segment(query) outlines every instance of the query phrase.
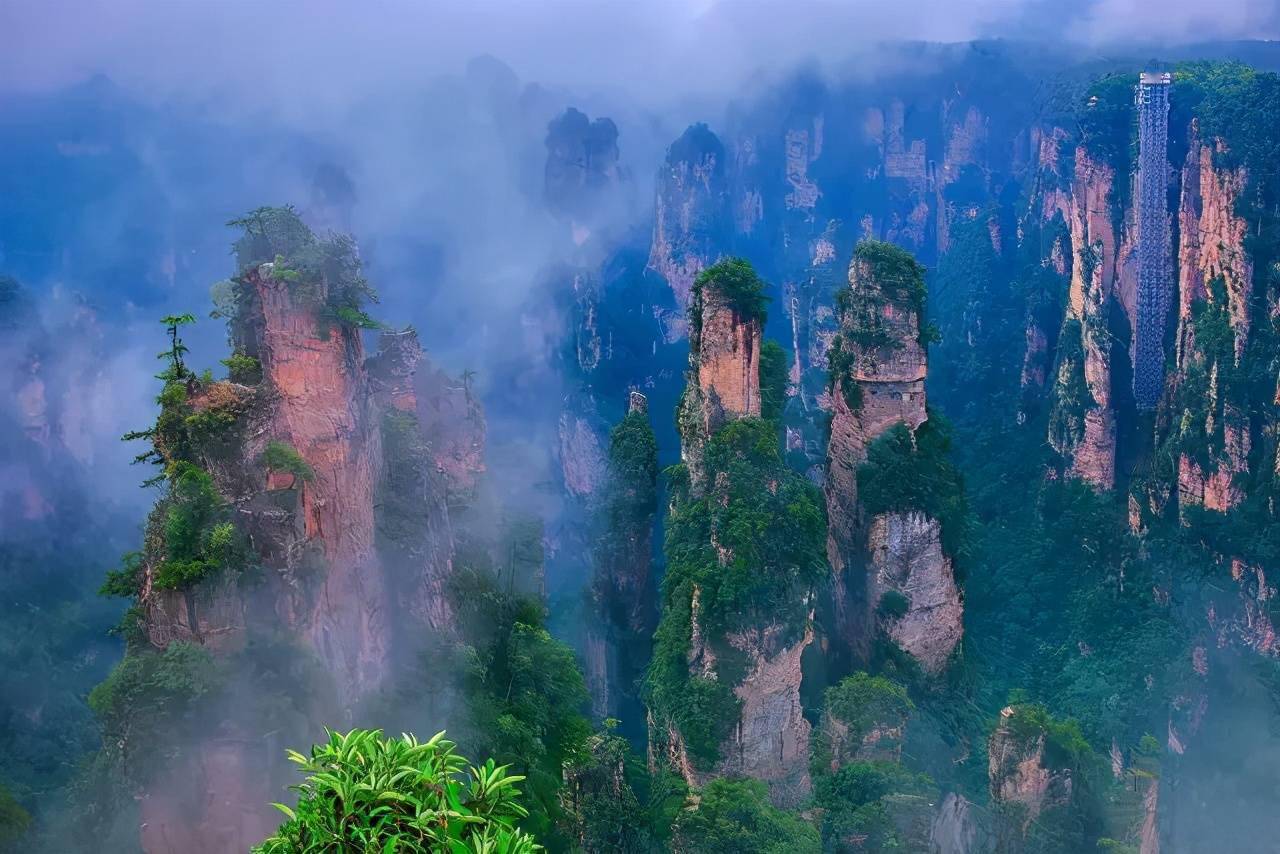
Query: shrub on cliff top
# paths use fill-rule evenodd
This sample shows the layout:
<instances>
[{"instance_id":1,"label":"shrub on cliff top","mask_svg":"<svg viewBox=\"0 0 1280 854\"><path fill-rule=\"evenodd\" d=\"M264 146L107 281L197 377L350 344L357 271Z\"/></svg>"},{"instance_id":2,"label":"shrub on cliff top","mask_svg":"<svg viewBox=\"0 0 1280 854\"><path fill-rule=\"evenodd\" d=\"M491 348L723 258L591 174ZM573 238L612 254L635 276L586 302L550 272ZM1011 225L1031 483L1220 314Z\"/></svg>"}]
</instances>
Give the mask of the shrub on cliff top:
<instances>
[{"instance_id":1,"label":"shrub on cliff top","mask_svg":"<svg viewBox=\"0 0 1280 854\"><path fill-rule=\"evenodd\" d=\"M900 727L904 725L915 707L903 686L881 676L872 676L865 672L858 671L826 690L825 697L825 706L828 713L849 727L849 739L856 742L877 725Z\"/></svg>"},{"instance_id":2,"label":"shrub on cliff top","mask_svg":"<svg viewBox=\"0 0 1280 854\"><path fill-rule=\"evenodd\" d=\"M741 258L726 258L707 268L698 275L693 286L695 294L701 296L708 287L718 292L730 307L745 318L758 321L763 326L767 316L769 297L765 295L766 285L749 262ZM701 317L696 319L700 326Z\"/></svg>"},{"instance_id":3,"label":"shrub on cliff top","mask_svg":"<svg viewBox=\"0 0 1280 854\"><path fill-rule=\"evenodd\" d=\"M365 302L378 302L376 293L364 277L356 243L348 235L331 235L321 239L315 236L291 206L258 208L242 217L230 221L228 225L242 229L242 236L233 244L238 266L242 271L268 262L273 264L273 278L287 284L292 292L315 300L322 331L329 324L338 324L356 328L379 328L379 324L363 311Z\"/></svg>"},{"instance_id":4,"label":"shrub on cliff top","mask_svg":"<svg viewBox=\"0 0 1280 854\"><path fill-rule=\"evenodd\" d=\"M868 264L874 280L894 301L907 304L917 315L922 329L925 324L924 320L927 291L925 283L925 268L907 251L889 242L874 240L862 240L854 251L854 261Z\"/></svg>"},{"instance_id":5,"label":"shrub on cliff top","mask_svg":"<svg viewBox=\"0 0 1280 854\"><path fill-rule=\"evenodd\" d=\"M330 731L328 742L314 746L309 757L289 750L289 757L307 776L303 783L293 788L300 793L297 808L274 804L289 818L275 834L253 850L259 854L301 854L313 851L417 852L492 852L496 854L527 854L541 849L531 837L515 826L528 813L519 802L517 784L525 778L508 774L506 766L496 766L492 759L477 767L455 752L455 745L439 733L424 743L409 735L386 739L380 730L354 730L344 733Z\"/></svg>"}]
</instances>

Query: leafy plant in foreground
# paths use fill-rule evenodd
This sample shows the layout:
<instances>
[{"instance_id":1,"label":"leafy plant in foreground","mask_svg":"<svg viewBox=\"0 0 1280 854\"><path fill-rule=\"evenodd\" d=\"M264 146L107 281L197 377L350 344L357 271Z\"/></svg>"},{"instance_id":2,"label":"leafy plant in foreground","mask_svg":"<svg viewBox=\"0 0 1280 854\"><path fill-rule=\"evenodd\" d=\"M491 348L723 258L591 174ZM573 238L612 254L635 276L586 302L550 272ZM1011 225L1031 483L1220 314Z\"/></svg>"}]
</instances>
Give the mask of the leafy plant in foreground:
<instances>
[{"instance_id":1,"label":"leafy plant in foreground","mask_svg":"<svg viewBox=\"0 0 1280 854\"><path fill-rule=\"evenodd\" d=\"M478 767L470 764L440 732L424 743L407 734L396 738L384 738L381 731L354 729L347 733L329 731L329 742L314 746L309 757L289 750L289 757L308 777L294 789L300 793L297 808L275 804L289 819L273 835L253 850L259 854L300 854L304 852L473 852L479 854L528 854L542 849L529 835L514 826L527 813L518 801L515 784L524 779L489 761Z\"/></svg>"}]
</instances>

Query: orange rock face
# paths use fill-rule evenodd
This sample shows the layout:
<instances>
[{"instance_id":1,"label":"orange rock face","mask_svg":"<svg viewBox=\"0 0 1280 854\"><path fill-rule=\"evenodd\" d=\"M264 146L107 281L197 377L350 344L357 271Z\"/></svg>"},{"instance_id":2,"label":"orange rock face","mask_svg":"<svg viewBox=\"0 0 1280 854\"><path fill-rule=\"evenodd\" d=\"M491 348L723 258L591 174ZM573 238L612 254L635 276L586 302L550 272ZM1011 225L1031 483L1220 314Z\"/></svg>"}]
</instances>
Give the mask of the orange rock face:
<instances>
[{"instance_id":1,"label":"orange rock face","mask_svg":"<svg viewBox=\"0 0 1280 854\"><path fill-rule=\"evenodd\" d=\"M1189 321L1194 302L1213 298L1207 283L1220 276L1224 281L1232 327L1235 337L1235 355L1237 360L1242 356L1249 332L1248 304L1252 294L1253 268L1243 245L1248 224L1234 212L1246 182L1245 169L1224 170L1213 167L1213 147L1200 142L1196 127L1193 123L1192 142L1183 170L1182 193L1178 214L1180 233L1178 265L1180 302L1179 365L1190 355L1187 351L1194 347Z\"/></svg>"},{"instance_id":2,"label":"orange rock face","mask_svg":"<svg viewBox=\"0 0 1280 854\"><path fill-rule=\"evenodd\" d=\"M305 579L305 584L317 584L310 595L292 597L280 607L282 619L301 630L349 697L361 696L380 682L388 659L389 628L386 621L386 596L375 552L373 502L381 460L380 432L373 426L363 366L363 350L358 332L335 326L322 331L313 308L296 303L287 285L261 270L249 276L261 302L263 320L260 356L265 380L276 394L269 431L274 438L295 448L315 472L315 479L302 485L302 511L306 539L321 544L326 565L322 579Z\"/></svg>"},{"instance_id":3,"label":"orange rock face","mask_svg":"<svg viewBox=\"0 0 1280 854\"><path fill-rule=\"evenodd\" d=\"M739 417L758 417L760 413L759 364L761 337L758 321L745 319L717 294L709 293L704 301L699 346L698 382L709 404L704 411L708 431L731 419Z\"/></svg>"},{"instance_id":4,"label":"orange rock face","mask_svg":"<svg viewBox=\"0 0 1280 854\"><path fill-rule=\"evenodd\" d=\"M705 488L702 458L706 442L713 433L731 419L760 416L759 363L762 331L759 319L745 316L727 302L713 285L697 292L691 311L701 320L698 332L690 339L690 365L686 387L679 414L682 458L688 467L694 489L699 491Z\"/></svg>"},{"instance_id":5,"label":"orange rock face","mask_svg":"<svg viewBox=\"0 0 1280 854\"><path fill-rule=\"evenodd\" d=\"M1220 426L1221 440L1210 445L1207 467L1183 454L1178 461L1178 494L1181 502L1224 512L1236 506L1244 497L1235 483L1237 476L1248 473L1248 459L1251 443L1247 420L1238 401L1221 398L1217 378L1219 364L1202 365L1206 357L1195 340L1194 306L1224 299L1233 337L1233 355L1238 365L1250 337L1249 301L1252 295L1253 267L1244 246L1248 224L1234 212L1247 178L1243 168L1227 170L1214 167L1214 147L1200 142L1197 126L1193 123L1190 149L1183 169L1181 198L1178 215L1181 235L1179 250L1179 319L1177 357L1180 376L1199 364L1209 372L1210 382L1205 434L1213 437ZM1218 279L1224 287L1217 292L1208 285Z\"/></svg>"},{"instance_id":6,"label":"orange rock face","mask_svg":"<svg viewBox=\"0 0 1280 854\"><path fill-rule=\"evenodd\" d=\"M1067 318L1078 322L1085 381L1091 401L1082 414L1083 428L1068 445L1059 441L1053 446L1066 459L1068 472L1101 490L1112 489L1115 479L1115 422L1111 398L1111 344L1106 328L1111 299L1122 299L1118 282L1128 282L1129 301L1136 299L1136 272L1132 270L1132 228L1126 228L1124 241L1117 240L1111 209L1116 177L1108 165L1095 161L1082 146L1077 151L1070 195L1056 191L1045 201L1054 203L1053 212L1062 213L1070 231L1072 263L1068 297Z\"/></svg>"},{"instance_id":7,"label":"orange rock face","mask_svg":"<svg viewBox=\"0 0 1280 854\"><path fill-rule=\"evenodd\" d=\"M1020 804L1026 808L1022 815L1021 832L1025 831L1044 809L1067 802L1072 796L1073 782L1070 770L1053 770L1045 766L1046 738L1044 732L1032 732L1020 736L1015 733L1014 719L1020 712L1014 707L1007 707L1001 711L999 723L988 740L988 768L990 793L994 802Z\"/></svg>"}]
</instances>

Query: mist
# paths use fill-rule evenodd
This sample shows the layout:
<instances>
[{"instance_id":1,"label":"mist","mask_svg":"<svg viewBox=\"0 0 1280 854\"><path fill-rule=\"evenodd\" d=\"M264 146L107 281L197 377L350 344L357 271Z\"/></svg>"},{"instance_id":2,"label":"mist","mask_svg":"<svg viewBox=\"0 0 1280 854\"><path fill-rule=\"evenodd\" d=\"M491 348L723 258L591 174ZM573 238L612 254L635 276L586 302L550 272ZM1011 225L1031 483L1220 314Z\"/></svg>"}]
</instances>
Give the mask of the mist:
<instances>
[{"instance_id":1,"label":"mist","mask_svg":"<svg viewBox=\"0 0 1280 854\"><path fill-rule=\"evenodd\" d=\"M471 2L299 0L174 3L161 0L48 0L0 3L0 273L17 279L31 310L14 329L0 328L0 587L25 625L65 617L79 646L47 653L9 649L9 658L29 657L49 674L47 686L23 672L3 684L10 731L0 746L49 737L50 749L83 754L95 745L51 737L39 714L69 722L61 730L92 725L85 698L123 652L123 642L108 633L126 607L96 595L102 576L139 543L155 491L139 487L154 471L131 463L144 446L119 438L153 420L166 314L194 313L200 321L184 333L193 368L218 372L228 352L226 327L210 316L210 287L236 273L228 221L262 205L291 205L317 233L351 232L379 301L368 312L389 327L417 329L431 368L474 375L489 431L488 473L500 504L543 521L552 627L573 634L589 579L588 518L600 493L569 483L572 462L599 463L632 388L649 393L661 460L680 459L672 411L688 345L663 338L646 261L653 230L655 182L669 145L694 121L723 134L785 113L793 91L872 92L880 81L923 81L980 43L1034 65L1107 68L1114 57L1235 56L1236 43L1280 39L1280 0L1054 2L1050 0L904 0L896 3L774 0ZM589 201L576 208L553 199L547 172L553 123L569 109L616 125L618 160L607 187L582 191ZM639 362L586 381L573 373L575 274L598 275L603 297L644 293L631 314L611 317L615 332L630 324L638 341L616 341L618 352ZM440 707L391 715L429 735ZM317 733L272 733L277 752ZM778 299L768 332L785 338L787 319ZM0 778L30 759L36 747L0 766ZM69 778L63 768L42 773L51 781ZM1252 732L1265 725L1244 712Z\"/></svg>"}]
</instances>

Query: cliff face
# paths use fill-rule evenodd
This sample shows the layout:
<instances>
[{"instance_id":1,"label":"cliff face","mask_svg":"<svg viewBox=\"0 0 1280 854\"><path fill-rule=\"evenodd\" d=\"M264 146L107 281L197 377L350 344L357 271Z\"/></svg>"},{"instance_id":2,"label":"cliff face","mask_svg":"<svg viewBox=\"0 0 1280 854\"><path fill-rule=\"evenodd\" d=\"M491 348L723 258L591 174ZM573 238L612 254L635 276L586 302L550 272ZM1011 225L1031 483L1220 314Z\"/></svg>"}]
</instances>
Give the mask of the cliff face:
<instances>
[{"instance_id":1,"label":"cliff face","mask_svg":"<svg viewBox=\"0 0 1280 854\"><path fill-rule=\"evenodd\" d=\"M725 774L765 780L776 804L798 804L809 791L808 756L810 728L800 699L801 659L814 638L809 590L820 559L820 533L809 516L778 529L780 518L799 507L818 512L811 489L781 463L778 423L762 420L760 367L763 283L745 262L730 259L708 269L695 285L690 310L690 353L685 392L676 415L688 481L675 488L667 544L668 559L679 564L668 576L663 624L659 627L650 679L662 683L650 716L651 750L694 786ZM695 680L719 697L710 738L706 720L689 721L683 700L664 704L664 698L687 691ZM688 648L677 656L662 649L667 632L678 631ZM696 754L686 742L686 730L697 732L701 742ZM744 540L746 529L757 533Z\"/></svg>"},{"instance_id":2,"label":"cliff face","mask_svg":"<svg viewBox=\"0 0 1280 854\"><path fill-rule=\"evenodd\" d=\"M876 515L871 522L867 543L871 558L868 570L872 589L870 600L879 603L887 592L894 591L906 598L908 605L905 615L889 622L888 633L899 646L918 660L927 672L934 673L941 671L963 635L963 608L955 580L951 559L943 551L939 522L922 514L910 513L890 513Z\"/></svg>"},{"instance_id":3,"label":"cliff face","mask_svg":"<svg viewBox=\"0 0 1280 854\"><path fill-rule=\"evenodd\" d=\"M787 626L777 624L730 635L728 643L747 657L747 673L733 689L742 704L739 721L729 742L722 746L723 757L715 772L715 776L745 776L764 781L769 785L771 799L780 804L795 805L803 801L810 788L808 765L811 726L804 716L799 690L802 677L801 658L814 638L812 626L807 626L799 638L789 643L781 640L787 633Z\"/></svg>"},{"instance_id":4,"label":"cliff face","mask_svg":"<svg viewBox=\"0 0 1280 854\"><path fill-rule=\"evenodd\" d=\"M419 422L436 468L442 477L450 504L468 503L475 497L479 482L485 472L486 422L480 402L472 388L469 374L464 374L461 379L449 376L443 370L424 367L414 372L414 401Z\"/></svg>"},{"instance_id":5,"label":"cliff face","mask_svg":"<svg viewBox=\"0 0 1280 854\"><path fill-rule=\"evenodd\" d=\"M172 486L148 524L139 581L143 631L151 646L166 650L175 640L198 644L232 668L254 669L237 656L251 644L281 643L314 660L319 680L290 698L297 715L332 725L347 718L353 706L385 684L394 667L414 655L426 636L449 636L455 623L446 588L453 560L448 475L432 436L471 436L461 442L457 475L475 478L469 454L480 454L484 426L477 407L466 405L461 430L449 421L460 414L441 405L456 387L425 372L423 351L413 331L383 333L378 354L365 360L359 328L327 315L325 285L289 268L278 254L276 261L246 268L236 283L236 310L230 324L237 358L249 366L231 369L243 382L201 380L190 374L167 387L153 443L173 472L186 465L194 478L209 477L209 507L225 507L227 535L244 550L234 562L191 581L174 581L174 514L191 501L181 483ZM228 705L224 718L142 785L143 847L149 852L214 852L256 843L275 822L262 807L268 803L273 765L262 758L252 715L232 695L214 694L208 702ZM456 398L471 400L464 387Z\"/></svg>"},{"instance_id":6,"label":"cliff face","mask_svg":"<svg viewBox=\"0 0 1280 854\"><path fill-rule=\"evenodd\" d=\"M388 662L389 630L385 584L375 553L374 495L381 472L381 436L374 423L359 331L332 327L324 337L314 310L297 304L285 282L275 280L266 264L247 277L261 305L262 321L258 357L273 397L267 429L272 438L294 447L316 474L313 480L301 484L299 509L304 543L318 545L326 568L316 587L278 602L278 612L286 624L300 631L330 669L347 698L360 696L382 681Z\"/></svg>"},{"instance_id":7,"label":"cliff face","mask_svg":"<svg viewBox=\"0 0 1280 854\"><path fill-rule=\"evenodd\" d=\"M694 491L706 489L702 457L707 439L731 419L760 416L760 385L759 370L762 329L759 319L747 316L716 288L708 287L695 290L691 313L701 321L696 324L690 337L690 368L684 396L681 400L677 416L681 439L681 457L688 467Z\"/></svg>"},{"instance_id":8,"label":"cliff face","mask_svg":"<svg viewBox=\"0 0 1280 854\"><path fill-rule=\"evenodd\" d=\"M1127 269L1132 250L1127 238L1122 248L1113 220L1114 171L1106 164L1095 160L1084 147L1077 147L1070 194L1054 193L1053 202L1069 226L1071 249L1071 273L1065 322L1060 334L1056 381L1052 392L1049 443L1064 458L1069 473L1101 489L1111 489L1115 480L1116 427L1111 385L1111 345L1107 329L1109 307L1116 294L1118 269Z\"/></svg>"},{"instance_id":9,"label":"cliff face","mask_svg":"<svg viewBox=\"0 0 1280 854\"><path fill-rule=\"evenodd\" d=\"M240 738L212 740L192 747L184 761L170 765L151 791L140 796L141 829L140 842L142 852L152 852L219 852L247 850L271 834L278 824L276 817L261 807L275 796L267 758ZM191 804L200 804L199 809L191 810Z\"/></svg>"},{"instance_id":10,"label":"cliff face","mask_svg":"<svg viewBox=\"0 0 1280 854\"><path fill-rule=\"evenodd\" d=\"M988 768L990 792L993 801L1003 804L1017 804L1023 809L1018 817L1019 831L1023 833L1047 807L1063 804L1070 800L1072 793L1072 779L1069 771L1053 770L1045 764L1046 735L1040 728L1019 726L1018 716L1027 714L1013 707L1007 707L1000 712L1000 720L988 743Z\"/></svg>"},{"instance_id":11,"label":"cliff face","mask_svg":"<svg viewBox=\"0 0 1280 854\"><path fill-rule=\"evenodd\" d=\"M834 403L824 490L828 512L828 559L832 567L835 620L838 636L858 655L866 655L874 629L873 608L890 591L907 599L906 612L888 620L888 633L931 672L939 671L961 637L962 604L949 557L943 551L939 522L914 513L866 514L858 497L857 468L867 460L869 445L898 423L914 432L928 419L925 396L926 355L920 340L920 293L911 289L892 265L874 257L855 255L849 274L850 288L843 302L839 337L832 349L831 397ZM920 275L907 267L907 275Z\"/></svg>"},{"instance_id":12,"label":"cliff face","mask_svg":"<svg viewBox=\"0 0 1280 854\"><path fill-rule=\"evenodd\" d=\"M399 332L387 331L380 336L378 353L367 363L381 430L384 465L376 501L377 545L392 599L408 613L411 629L403 644L411 647L413 631L422 627L444 636L456 629L455 616L445 587L452 572L454 544L448 506L449 488L447 476L438 465L423 426L423 413L431 408L429 402L419 398L417 374L428 365L416 333L411 329Z\"/></svg>"},{"instance_id":13,"label":"cliff face","mask_svg":"<svg viewBox=\"0 0 1280 854\"><path fill-rule=\"evenodd\" d=\"M664 278L675 296L675 313L659 313L659 319L667 333L668 340L676 340L685 334L684 311L688 309L694 278L721 255L729 219L729 197L724 145L705 125L693 125L668 150L666 161L658 176L654 232L647 266Z\"/></svg>"},{"instance_id":14,"label":"cliff face","mask_svg":"<svg viewBox=\"0 0 1280 854\"><path fill-rule=\"evenodd\" d=\"M1187 158L1183 167L1178 217L1180 236L1178 259L1179 306L1176 383L1190 385L1183 407L1170 416L1184 422L1174 428L1179 435L1202 437L1204 447L1200 453L1179 453L1177 468L1179 503L1223 512L1237 506L1244 496L1237 484L1240 476L1248 474L1251 437L1245 402L1234 398L1225 378L1239 366L1250 339L1253 266L1244 244L1248 224L1235 212L1248 179L1243 167L1228 169L1215 166L1214 155L1224 149L1222 142L1201 142L1197 124L1193 121ZM1219 319L1229 335L1229 342L1197 341L1197 329L1212 335L1214 319Z\"/></svg>"},{"instance_id":15,"label":"cliff face","mask_svg":"<svg viewBox=\"0 0 1280 854\"><path fill-rule=\"evenodd\" d=\"M590 119L578 110L571 108L549 123L546 141L548 151L544 175L545 198L552 211L572 221L574 241L580 245L584 243L607 200L602 192L618 182L623 176L619 165L618 130L613 121L607 118Z\"/></svg>"},{"instance_id":16,"label":"cliff face","mask_svg":"<svg viewBox=\"0 0 1280 854\"><path fill-rule=\"evenodd\" d=\"M657 443L648 417L647 398L635 390L629 393L628 414L611 432L606 481L598 499L602 505L595 520L596 535L591 590L595 611L586 621L585 654L587 683L597 718L612 717L638 721L641 712L635 688L650 657L657 610L651 573L653 528L657 512Z\"/></svg>"}]
</instances>

